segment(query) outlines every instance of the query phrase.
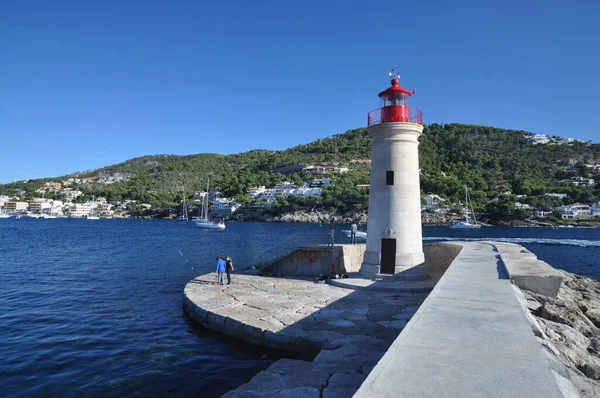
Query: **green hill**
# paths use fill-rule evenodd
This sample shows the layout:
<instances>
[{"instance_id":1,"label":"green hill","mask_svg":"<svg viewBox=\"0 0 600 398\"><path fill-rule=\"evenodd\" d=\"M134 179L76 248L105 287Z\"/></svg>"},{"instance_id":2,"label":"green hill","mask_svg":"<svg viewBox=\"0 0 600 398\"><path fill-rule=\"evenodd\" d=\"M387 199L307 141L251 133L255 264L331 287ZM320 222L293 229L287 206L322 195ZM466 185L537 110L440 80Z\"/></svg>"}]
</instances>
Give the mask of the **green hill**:
<instances>
[{"instance_id":1,"label":"green hill","mask_svg":"<svg viewBox=\"0 0 600 398\"><path fill-rule=\"evenodd\" d=\"M311 180L314 176L295 173L285 176L274 170L302 163L328 162L349 165L349 173L332 176L336 187L326 189L324 197L311 204L340 210L365 209L368 198L368 191L355 185L369 183L369 164L350 162L370 158L370 139L364 127L281 151L257 150L232 155L202 154L186 156L164 155L145 156L100 169L51 179L42 179L0 185L0 193L7 195L24 194L30 198L45 182L65 180L70 177L84 178L120 174L126 176L127 180L106 184L88 182L76 185L86 195L104 196L109 200L133 199L160 207L169 207L180 201L183 196L190 197L194 192L203 190L207 176L226 196L235 196L242 201L249 200L244 194L249 187L261 185L271 186L285 179L298 183ZM595 202L600 193L600 170L585 166L600 163L600 145L581 142L533 145L524 137L530 133L484 126L455 124L433 124L426 127L420 141L421 187L424 193L435 193L455 201L462 200L464 183L469 186L475 206L492 212L499 211L502 204L516 199L501 195L511 190L512 195L528 195L519 201L542 207L554 206L562 202L543 194L553 192L567 193L569 197L563 201ZM563 181L576 176L595 178L596 185L588 188ZM488 205L483 199L499 197L503 200Z\"/></svg>"}]
</instances>

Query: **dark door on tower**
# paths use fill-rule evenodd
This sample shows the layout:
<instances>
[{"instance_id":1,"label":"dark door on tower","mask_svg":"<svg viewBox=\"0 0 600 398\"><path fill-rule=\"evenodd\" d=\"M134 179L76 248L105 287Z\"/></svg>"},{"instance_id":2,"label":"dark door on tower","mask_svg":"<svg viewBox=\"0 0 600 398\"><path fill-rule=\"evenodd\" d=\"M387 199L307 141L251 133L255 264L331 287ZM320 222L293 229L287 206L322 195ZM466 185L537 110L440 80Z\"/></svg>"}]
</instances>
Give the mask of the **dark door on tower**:
<instances>
[{"instance_id":1,"label":"dark door on tower","mask_svg":"<svg viewBox=\"0 0 600 398\"><path fill-rule=\"evenodd\" d=\"M381 262L380 273L390 274L394 274L395 268L396 244L396 239L382 239L381 248Z\"/></svg>"}]
</instances>

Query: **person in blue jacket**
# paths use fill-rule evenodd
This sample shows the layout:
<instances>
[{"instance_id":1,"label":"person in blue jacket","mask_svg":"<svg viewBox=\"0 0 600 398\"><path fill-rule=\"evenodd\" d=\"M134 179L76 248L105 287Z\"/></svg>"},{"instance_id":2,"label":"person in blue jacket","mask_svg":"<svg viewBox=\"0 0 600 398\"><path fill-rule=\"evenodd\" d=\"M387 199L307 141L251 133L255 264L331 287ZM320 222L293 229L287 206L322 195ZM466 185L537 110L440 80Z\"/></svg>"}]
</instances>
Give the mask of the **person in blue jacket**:
<instances>
[{"instance_id":1,"label":"person in blue jacket","mask_svg":"<svg viewBox=\"0 0 600 398\"><path fill-rule=\"evenodd\" d=\"M224 284L224 274L226 266L226 263L222 257L217 257L216 270L218 278L218 283L222 285Z\"/></svg>"}]
</instances>

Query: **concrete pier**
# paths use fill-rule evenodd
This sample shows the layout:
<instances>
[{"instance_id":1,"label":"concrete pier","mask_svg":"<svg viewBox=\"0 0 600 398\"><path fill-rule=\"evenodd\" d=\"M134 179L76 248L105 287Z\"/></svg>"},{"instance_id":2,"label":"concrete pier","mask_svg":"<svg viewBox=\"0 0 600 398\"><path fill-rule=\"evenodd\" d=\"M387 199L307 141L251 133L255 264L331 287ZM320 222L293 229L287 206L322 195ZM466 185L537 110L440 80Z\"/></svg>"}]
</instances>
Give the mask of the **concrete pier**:
<instances>
[{"instance_id":1,"label":"concrete pier","mask_svg":"<svg viewBox=\"0 0 600 398\"><path fill-rule=\"evenodd\" d=\"M405 397L538 397L542 398L563 397L559 384L541 345L536 340L524 311L515 294L500 256L494 246L480 243L463 243L463 249L410 322L365 381L355 396L366 397L400 396Z\"/></svg>"},{"instance_id":2,"label":"concrete pier","mask_svg":"<svg viewBox=\"0 0 600 398\"><path fill-rule=\"evenodd\" d=\"M226 397L274 396L285 391L286 396L318 397L322 396L352 396L419 307L433 286L418 292L403 291L408 284L399 283L387 290L370 289L340 288L308 280L235 275L234 285L219 286L213 273L192 280L185 288L184 308L189 315L202 325L253 344L301 355L305 360L282 359L244 385L229 393Z\"/></svg>"},{"instance_id":3,"label":"concrete pier","mask_svg":"<svg viewBox=\"0 0 600 398\"><path fill-rule=\"evenodd\" d=\"M434 397L576 397L578 393L559 363L551 362L530 321L527 309L517 297L515 285L521 279L513 277L526 275L527 286L544 289L562 283L552 274L548 285L548 273L534 270L531 254L517 245L501 246L491 242L454 242L430 247L429 275L441 278L427 297L427 287L432 281L408 281L349 279L336 287L305 280L236 275L236 285L227 286L217 285L213 274L194 279L185 288L184 309L202 325L255 344L303 354L306 360L284 359L278 361L247 383L228 393L227 397L270 396L335 397ZM503 261L503 255L512 262L510 275ZM522 254L523 267L519 266L518 252Z\"/></svg>"}]
</instances>

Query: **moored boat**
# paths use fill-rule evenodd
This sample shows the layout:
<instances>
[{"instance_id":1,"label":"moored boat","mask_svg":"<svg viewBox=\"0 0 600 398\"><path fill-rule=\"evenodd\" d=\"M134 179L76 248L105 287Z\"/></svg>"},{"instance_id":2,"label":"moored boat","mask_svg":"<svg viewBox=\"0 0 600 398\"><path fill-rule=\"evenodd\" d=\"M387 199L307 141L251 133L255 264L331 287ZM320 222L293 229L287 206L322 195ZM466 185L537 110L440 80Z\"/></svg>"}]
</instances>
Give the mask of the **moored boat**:
<instances>
[{"instance_id":1,"label":"moored boat","mask_svg":"<svg viewBox=\"0 0 600 398\"><path fill-rule=\"evenodd\" d=\"M359 239L366 239L367 237L367 232L361 231L357 231L356 234L356 238ZM349 230L342 230L341 232L343 233L346 238L351 238L351 231Z\"/></svg>"},{"instance_id":2,"label":"moored boat","mask_svg":"<svg viewBox=\"0 0 600 398\"><path fill-rule=\"evenodd\" d=\"M479 229L481 226L477 222L472 206L469 199L469 195L467 186L465 183L465 206L466 210L464 219L455 220L454 224L448 227L454 229ZM471 214L473 219L473 223L469 222L469 211Z\"/></svg>"},{"instance_id":3,"label":"moored boat","mask_svg":"<svg viewBox=\"0 0 600 398\"><path fill-rule=\"evenodd\" d=\"M223 220L216 222L209 220L208 215L208 198L209 184L209 180L207 180L207 187L205 199L203 199L201 207L201 212L200 216L192 219L196 226L200 228L216 229L225 230L226 226Z\"/></svg>"}]
</instances>

